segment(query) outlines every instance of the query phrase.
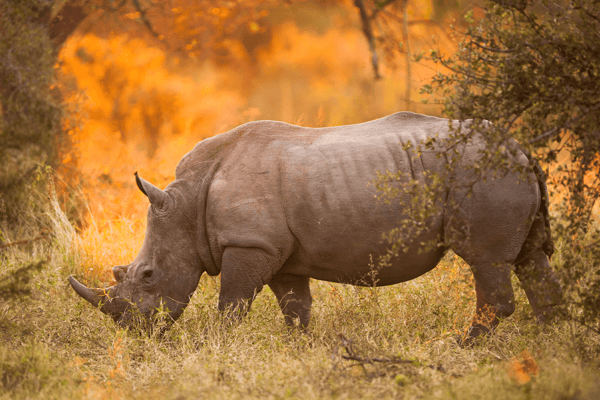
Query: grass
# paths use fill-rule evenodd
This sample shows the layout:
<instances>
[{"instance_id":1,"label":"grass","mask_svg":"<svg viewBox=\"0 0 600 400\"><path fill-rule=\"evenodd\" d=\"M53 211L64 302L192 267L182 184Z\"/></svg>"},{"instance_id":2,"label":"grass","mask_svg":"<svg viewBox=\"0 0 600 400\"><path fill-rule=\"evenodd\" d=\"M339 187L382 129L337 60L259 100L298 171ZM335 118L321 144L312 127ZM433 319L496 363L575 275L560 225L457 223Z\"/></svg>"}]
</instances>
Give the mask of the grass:
<instances>
[{"instance_id":1,"label":"grass","mask_svg":"<svg viewBox=\"0 0 600 400\"><path fill-rule=\"evenodd\" d=\"M194 297L181 318L164 337L145 337L118 328L112 321L74 294L65 278L73 272L91 281L108 279L93 268L110 250L128 246L134 255L140 238L132 233L135 240L117 236L133 224L126 221L96 230L98 236L76 233L55 203L44 211L52 231L51 239L0 249L0 277L3 281L13 271L41 259L47 260L43 270L34 272L28 284L33 294L14 300L0 300L0 399L142 399L146 398L183 399L313 398L502 399L600 399L600 337L572 322L560 322L551 326L540 326L534 321L529 304L516 281L517 312L502 323L496 333L474 348L461 349L454 338L468 325L474 311L475 297L470 270L461 260L449 254L437 269L418 279L390 287L371 289L311 281L314 299L310 333L302 333L287 328L273 294L267 288L258 296L248 317L239 326L224 328L216 307L220 280L203 275ZM18 231L2 229L5 242L35 231L34 227L24 227ZM344 359L351 353L356 360ZM393 362L376 362L375 358Z\"/></svg>"}]
</instances>

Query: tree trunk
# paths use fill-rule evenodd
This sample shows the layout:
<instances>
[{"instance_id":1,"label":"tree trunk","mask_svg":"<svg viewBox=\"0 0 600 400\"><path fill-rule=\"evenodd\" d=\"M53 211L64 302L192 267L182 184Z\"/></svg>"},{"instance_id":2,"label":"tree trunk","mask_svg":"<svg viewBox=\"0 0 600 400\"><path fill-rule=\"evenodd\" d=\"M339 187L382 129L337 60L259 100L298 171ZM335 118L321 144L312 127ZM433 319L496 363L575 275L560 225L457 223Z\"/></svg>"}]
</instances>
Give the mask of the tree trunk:
<instances>
[{"instance_id":1,"label":"tree trunk","mask_svg":"<svg viewBox=\"0 0 600 400\"><path fill-rule=\"evenodd\" d=\"M376 51L375 39L372 28L371 24L371 20L367 13L366 9L362 0L354 0L354 4L359 10L362 25L362 29L364 34L367 39L371 53L372 57L371 58L373 70L375 75L375 79L380 79L381 77L379 70L378 63L378 59Z\"/></svg>"},{"instance_id":2,"label":"tree trunk","mask_svg":"<svg viewBox=\"0 0 600 400\"><path fill-rule=\"evenodd\" d=\"M57 55L64 43L80 24L88 15L83 6L66 2L54 17L52 7L49 6L44 8L40 13L39 19L43 24L47 26L50 39L52 40L55 52Z\"/></svg>"},{"instance_id":3,"label":"tree trunk","mask_svg":"<svg viewBox=\"0 0 600 400\"><path fill-rule=\"evenodd\" d=\"M405 57L406 68L405 83L405 111L411 111L411 56L409 40L408 23L407 0L405 0L403 7L403 38L406 56Z\"/></svg>"}]
</instances>

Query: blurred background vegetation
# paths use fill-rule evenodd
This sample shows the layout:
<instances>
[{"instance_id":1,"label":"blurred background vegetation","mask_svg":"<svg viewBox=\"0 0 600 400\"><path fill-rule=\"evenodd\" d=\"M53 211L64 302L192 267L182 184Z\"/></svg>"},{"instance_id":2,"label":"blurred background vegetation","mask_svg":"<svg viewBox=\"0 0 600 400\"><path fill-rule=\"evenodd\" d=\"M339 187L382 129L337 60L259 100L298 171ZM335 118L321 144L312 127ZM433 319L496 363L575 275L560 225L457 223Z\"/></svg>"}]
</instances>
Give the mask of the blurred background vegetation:
<instances>
[{"instance_id":1,"label":"blurred background vegetation","mask_svg":"<svg viewBox=\"0 0 600 400\"><path fill-rule=\"evenodd\" d=\"M175 163L197 141L253 119L273 119L314 126L360 122L403 109L439 114L439 108L418 103L418 88L435 72L425 65L414 64L403 57L411 46L416 51L437 47L453 50L449 26L468 6L457 1L415 2L288 1L171 1L160 4L148 1L59 1L41 0L3 3L2 22L2 131L2 218L16 219L15 205L24 200L15 197L33 177L37 165L51 165L63 181L71 184L83 176L87 185L129 183L132 168L147 169L162 182L172 176ZM367 12L370 28L366 31L358 9ZM401 29L404 16L408 19L408 33ZM413 69L408 81L403 78L407 69ZM385 60L371 66L374 57ZM373 66L379 80L373 79Z\"/></svg>"}]
</instances>

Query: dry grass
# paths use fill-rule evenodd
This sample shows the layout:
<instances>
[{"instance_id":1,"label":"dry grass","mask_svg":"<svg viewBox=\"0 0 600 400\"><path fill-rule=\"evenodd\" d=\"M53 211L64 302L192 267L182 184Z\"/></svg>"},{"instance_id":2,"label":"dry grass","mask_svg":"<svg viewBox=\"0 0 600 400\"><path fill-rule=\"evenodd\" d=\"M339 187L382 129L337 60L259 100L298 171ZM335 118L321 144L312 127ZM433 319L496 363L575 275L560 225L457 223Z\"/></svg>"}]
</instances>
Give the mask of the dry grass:
<instances>
[{"instance_id":1,"label":"dry grass","mask_svg":"<svg viewBox=\"0 0 600 400\"><path fill-rule=\"evenodd\" d=\"M600 338L574 324L563 322L551 327L535 324L522 289L517 290L517 312L501 324L496 334L475 348L459 349L455 339L472 317L475 299L471 275L466 266L457 257L447 256L438 268L418 279L390 287L371 289L312 281L311 285L315 301L309 334L287 329L273 295L267 288L258 296L248 317L237 327L224 328L216 308L219 280L204 275L191 303L179 321L164 337L144 337L119 329L111 320L77 297L68 286L66 276L74 272L93 280L106 278L101 274L86 274L91 267L107 260L104 254L126 247L119 258L137 250L134 240L141 239L132 233L129 239L119 233L131 228L130 221L97 230L99 236L83 237L73 230L56 205L46 210L53 229L52 239L2 250L0 276L40 258L49 260L44 269L34 275L30 284L34 295L17 301L0 301L0 399L52 398L131 399L155 398L176 399L213 398L378 398L595 399L600 398ZM344 359L348 349L363 362ZM394 362L375 362L373 358L387 359Z\"/></svg>"}]
</instances>

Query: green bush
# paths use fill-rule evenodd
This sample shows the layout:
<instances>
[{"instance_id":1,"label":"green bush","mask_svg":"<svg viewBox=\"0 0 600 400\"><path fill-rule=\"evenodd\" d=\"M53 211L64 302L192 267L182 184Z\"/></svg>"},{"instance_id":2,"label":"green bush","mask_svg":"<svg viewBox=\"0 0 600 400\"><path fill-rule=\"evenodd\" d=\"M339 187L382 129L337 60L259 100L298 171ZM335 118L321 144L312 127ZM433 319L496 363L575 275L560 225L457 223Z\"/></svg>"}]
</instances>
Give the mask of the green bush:
<instances>
[{"instance_id":1,"label":"green bush","mask_svg":"<svg viewBox=\"0 0 600 400\"><path fill-rule=\"evenodd\" d=\"M52 91L56 59L56 53L48 34L47 27L41 17L41 10L54 2L47 0L30 0L28 1L3 1L0 13L0 210L0 219L14 221L20 219L19 204L28 201L29 184L35 177L35 173L38 167L46 164L54 165L57 155L55 149L62 137L61 130L61 121L62 113L58 91Z\"/></svg>"},{"instance_id":2,"label":"green bush","mask_svg":"<svg viewBox=\"0 0 600 400\"><path fill-rule=\"evenodd\" d=\"M485 1L483 18L476 21L470 12L465 19L471 23L461 37L458 51L450 56L438 51L431 51L430 58L441 66L431 85L423 86L422 93L438 93L442 95L445 116L461 121L472 119L473 125L454 128L454 135L437 150L438 156L445 155L456 166L461 157L455 150L461 144L480 134L486 143L480 162L469 169L477 179L484 179L520 169L509 163L505 151L511 138L516 139L521 148L532 154L546 170L551 199L552 235L562 248L553 261L564 287L565 306L560 313L569 320L577 321L600 334L600 230L598 225L600 190L600 99L592 93L600 93L600 6L597 0L580 0L568 2L557 0L513 0L509 1ZM455 170L451 166L444 173L431 175L427 184L402 188L414 199L431 199L442 190L446 190ZM410 228L419 226L432 212L427 202L418 201L405 225ZM385 191L393 176L380 176L379 183L385 196L396 195ZM390 241L399 249L402 239L396 232L390 232ZM422 149L434 149L432 142L422 144Z\"/></svg>"}]
</instances>

